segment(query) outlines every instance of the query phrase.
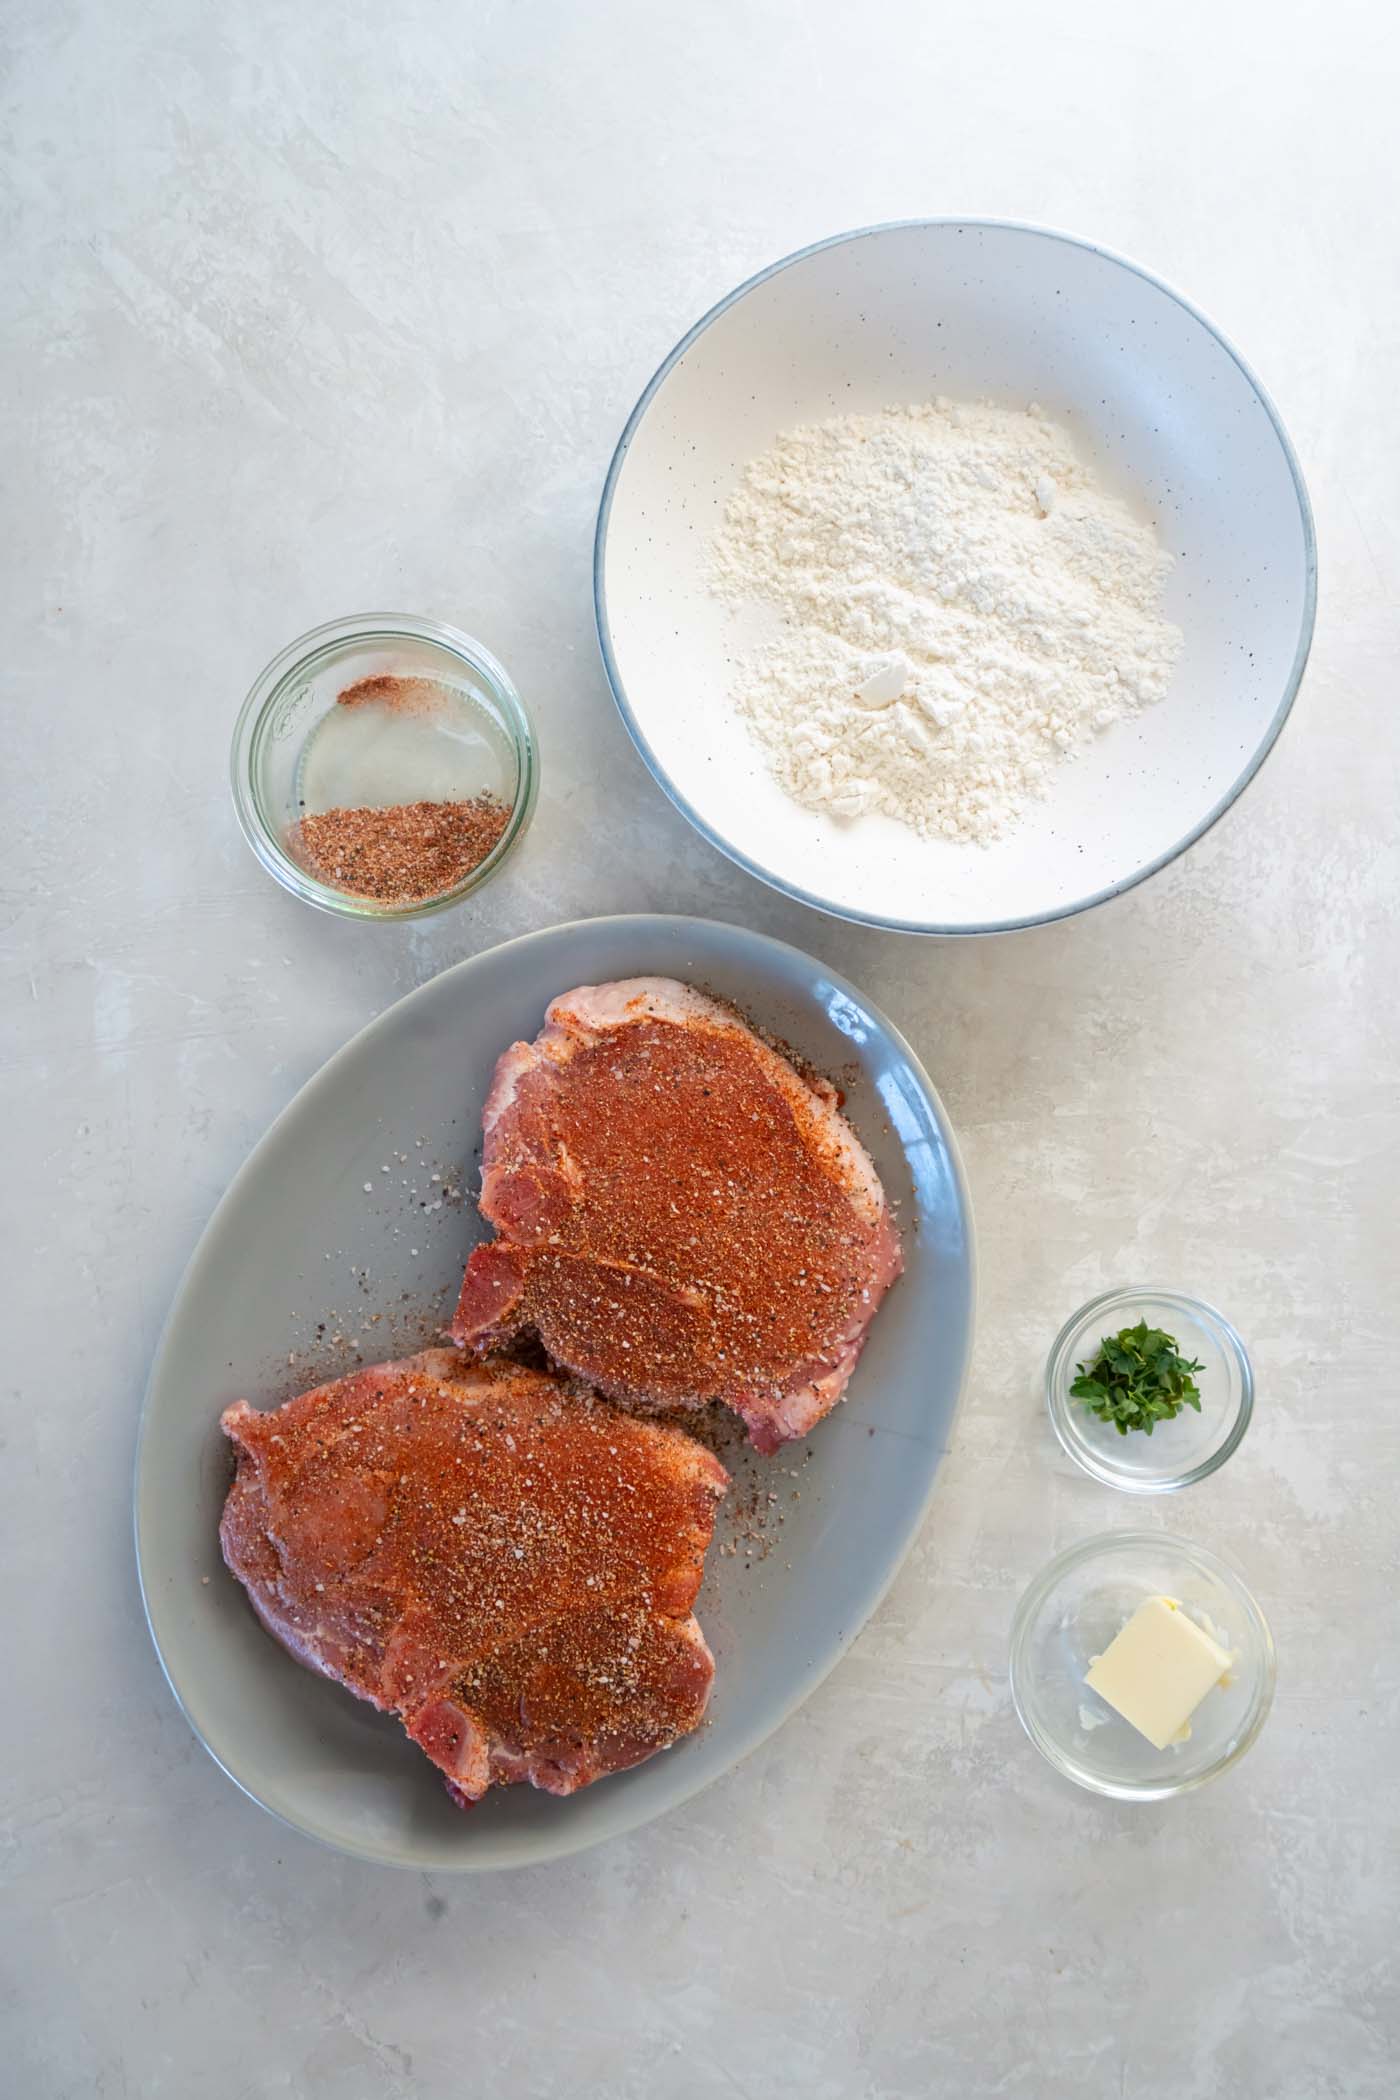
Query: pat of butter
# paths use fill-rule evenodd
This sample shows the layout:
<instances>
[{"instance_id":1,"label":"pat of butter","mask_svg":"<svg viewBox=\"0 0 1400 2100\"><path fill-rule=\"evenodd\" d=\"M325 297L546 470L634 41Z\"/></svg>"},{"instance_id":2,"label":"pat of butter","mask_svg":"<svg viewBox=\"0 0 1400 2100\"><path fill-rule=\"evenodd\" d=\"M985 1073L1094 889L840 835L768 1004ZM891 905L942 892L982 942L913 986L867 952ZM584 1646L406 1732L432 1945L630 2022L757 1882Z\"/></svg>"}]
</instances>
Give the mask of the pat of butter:
<instances>
[{"instance_id":1,"label":"pat of butter","mask_svg":"<svg viewBox=\"0 0 1400 2100\"><path fill-rule=\"evenodd\" d=\"M1183 1610L1177 1600L1153 1595L1143 1602L1088 1672L1084 1682L1159 1750L1190 1737L1190 1717L1210 1690L1228 1677L1233 1657Z\"/></svg>"}]
</instances>

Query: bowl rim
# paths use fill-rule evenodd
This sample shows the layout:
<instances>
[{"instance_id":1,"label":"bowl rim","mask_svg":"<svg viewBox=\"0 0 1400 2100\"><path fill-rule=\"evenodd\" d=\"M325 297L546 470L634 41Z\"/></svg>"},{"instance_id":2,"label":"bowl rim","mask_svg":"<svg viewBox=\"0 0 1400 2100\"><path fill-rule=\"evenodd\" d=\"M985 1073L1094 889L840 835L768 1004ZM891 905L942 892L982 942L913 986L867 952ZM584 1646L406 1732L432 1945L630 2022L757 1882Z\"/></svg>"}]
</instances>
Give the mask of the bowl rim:
<instances>
[{"instance_id":1,"label":"bowl rim","mask_svg":"<svg viewBox=\"0 0 1400 2100\"><path fill-rule=\"evenodd\" d=\"M1017 1602L1008 1643L1008 1680L1013 1707L1027 1737L1052 1769L1083 1789L1118 1801L1141 1802L1168 1800L1194 1791L1233 1767L1253 1747L1272 1709L1277 1685L1277 1650L1270 1624L1246 1580L1225 1554L1170 1531L1134 1527L1093 1533L1055 1554L1030 1581ZM1154 1783L1135 1784L1097 1777L1070 1758L1029 1709L1023 1697L1020 1664L1030 1626L1064 1574L1109 1550L1143 1546L1174 1549L1237 1588L1243 1609L1259 1633L1261 1672L1246 1722L1237 1741L1199 1771Z\"/></svg>"},{"instance_id":2,"label":"bowl rim","mask_svg":"<svg viewBox=\"0 0 1400 2100\"><path fill-rule=\"evenodd\" d=\"M1172 1286L1117 1286L1085 1302L1064 1323L1051 1346L1045 1365L1045 1398L1051 1425L1062 1449L1085 1474L1117 1490L1135 1495L1152 1495L1181 1491L1212 1475L1235 1453L1251 1422L1255 1395L1253 1367L1245 1343L1230 1320L1214 1304ZM1092 1323L1092 1317L1116 1307L1126 1307L1151 1299L1186 1311L1213 1330L1222 1349L1234 1364L1238 1385L1234 1409L1220 1443L1202 1459L1184 1470L1145 1476L1127 1474L1077 1433L1077 1421L1069 1391L1069 1362L1077 1334Z\"/></svg>"},{"instance_id":3,"label":"bowl rim","mask_svg":"<svg viewBox=\"0 0 1400 2100\"><path fill-rule=\"evenodd\" d=\"M830 917L885 930L956 939L1023 931L1069 918L1127 892L1157 873L1204 837L1233 805L1265 763L1291 711L1310 655L1316 619L1317 551L1313 513L1298 456L1272 398L1230 338L1192 301L1150 270L1101 243L1030 221L980 216L940 215L878 222L831 235L796 250L754 273L718 301L684 334L653 373L626 422L610 461L600 502L594 534L593 583L595 622L606 675L621 717L642 760L665 795L700 834L726 858L769 887ZM827 249L891 233L932 227L1029 234L1083 250L1131 272L1172 300L1209 332L1238 368L1269 418L1292 479L1304 541L1304 598L1295 653L1278 706L1246 764L1210 810L1172 846L1122 880L1052 910L1009 919L951 923L896 918L838 904L781 877L718 835L672 782L648 742L628 698L613 650L604 575L608 530L617 483L639 426L660 387L691 346L731 307L769 279Z\"/></svg>"}]
</instances>

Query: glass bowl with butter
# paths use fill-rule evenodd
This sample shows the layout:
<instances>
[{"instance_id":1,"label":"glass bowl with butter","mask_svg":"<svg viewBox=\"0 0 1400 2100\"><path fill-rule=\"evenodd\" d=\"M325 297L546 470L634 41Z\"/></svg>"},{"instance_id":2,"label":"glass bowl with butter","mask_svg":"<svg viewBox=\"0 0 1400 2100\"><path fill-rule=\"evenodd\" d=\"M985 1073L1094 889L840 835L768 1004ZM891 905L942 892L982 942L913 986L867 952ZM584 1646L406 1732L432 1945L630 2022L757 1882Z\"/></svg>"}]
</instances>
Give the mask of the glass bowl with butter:
<instances>
[{"instance_id":1,"label":"glass bowl with butter","mask_svg":"<svg viewBox=\"0 0 1400 2100\"><path fill-rule=\"evenodd\" d=\"M1017 1609L1011 1636L1010 1681L1016 1711L1033 1743L1060 1773L1087 1789L1122 1800L1158 1801L1192 1790L1230 1768L1254 1742L1270 1710L1275 1684L1275 1651L1267 1622L1244 1581L1224 1559L1205 1548L1161 1532L1120 1531L1089 1538L1056 1557L1031 1584Z\"/></svg>"},{"instance_id":2,"label":"glass bowl with butter","mask_svg":"<svg viewBox=\"0 0 1400 2100\"><path fill-rule=\"evenodd\" d=\"M1241 1338L1224 1315L1205 1302L1169 1288L1118 1288L1090 1300L1061 1328L1047 1359L1045 1382L1047 1408L1057 1439L1070 1458L1092 1477L1132 1494L1156 1494L1176 1491L1203 1480L1224 1464L1241 1442L1252 1416L1254 1386L1251 1363ZM1141 1323L1174 1339L1181 1357L1192 1365L1199 1406L1183 1406L1173 1419L1156 1420L1151 1435L1137 1426L1121 1433L1114 1421L1101 1419L1071 1390L1081 1366L1093 1371L1103 1341Z\"/></svg>"}]
</instances>

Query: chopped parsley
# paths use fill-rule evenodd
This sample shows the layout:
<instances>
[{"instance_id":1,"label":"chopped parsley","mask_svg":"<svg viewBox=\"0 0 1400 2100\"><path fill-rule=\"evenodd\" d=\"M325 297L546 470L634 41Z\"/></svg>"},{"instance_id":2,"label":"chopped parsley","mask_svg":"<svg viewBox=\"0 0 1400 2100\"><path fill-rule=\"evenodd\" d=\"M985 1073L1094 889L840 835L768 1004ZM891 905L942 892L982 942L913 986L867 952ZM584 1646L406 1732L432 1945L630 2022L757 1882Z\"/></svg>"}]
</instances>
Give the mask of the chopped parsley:
<instances>
[{"instance_id":1,"label":"chopped parsley","mask_svg":"<svg viewBox=\"0 0 1400 2100\"><path fill-rule=\"evenodd\" d=\"M1175 1337L1141 1322L1101 1341L1098 1354L1089 1366L1080 1362L1069 1392L1100 1420L1114 1423L1122 1436L1135 1429L1151 1435L1157 1421L1174 1419L1186 1405L1200 1412L1199 1390L1192 1375L1204 1369L1203 1363L1182 1358Z\"/></svg>"}]
</instances>

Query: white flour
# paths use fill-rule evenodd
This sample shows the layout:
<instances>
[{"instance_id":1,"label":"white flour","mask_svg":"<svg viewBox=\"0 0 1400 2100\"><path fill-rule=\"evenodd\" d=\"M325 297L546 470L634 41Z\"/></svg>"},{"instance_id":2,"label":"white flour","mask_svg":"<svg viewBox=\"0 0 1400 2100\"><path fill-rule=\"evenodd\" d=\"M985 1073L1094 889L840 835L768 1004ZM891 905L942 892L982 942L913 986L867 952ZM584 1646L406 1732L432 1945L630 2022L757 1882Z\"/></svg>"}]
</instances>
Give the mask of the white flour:
<instances>
[{"instance_id":1,"label":"white flour","mask_svg":"<svg viewBox=\"0 0 1400 2100\"><path fill-rule=\"evenodd\" d=\"M1144 525L1077 461L1067 434L1033 405L1028 412L939 401L794 429L747 468L714 551L713 588L730 604L765 601L782 617L781 636L740 666L733 694L783 787L801 803L848 818L876 809L937 837L987 842L1006 831L1028 799L1044 794L1053 765L1098 730L1163 695L1182 642L1159 608L1171 559Z\"/></svg>"}]
</instances>

